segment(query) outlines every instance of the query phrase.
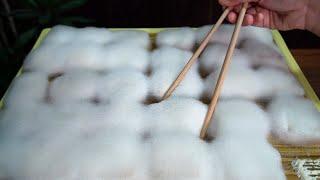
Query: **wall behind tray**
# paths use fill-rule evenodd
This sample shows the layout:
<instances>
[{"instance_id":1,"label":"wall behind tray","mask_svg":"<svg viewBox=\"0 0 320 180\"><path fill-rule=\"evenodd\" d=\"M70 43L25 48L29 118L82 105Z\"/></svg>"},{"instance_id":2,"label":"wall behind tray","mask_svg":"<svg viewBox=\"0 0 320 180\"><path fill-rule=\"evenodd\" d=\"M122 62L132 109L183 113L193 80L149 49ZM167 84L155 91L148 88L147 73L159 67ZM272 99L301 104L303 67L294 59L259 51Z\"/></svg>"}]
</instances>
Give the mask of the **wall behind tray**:
<instances>
[{"instance_id":1,"label":"wall behind tray","mask_svg":"<svg viewBox=\"0 0 320 180\"><path fill-rule=\"evenodd\" d=\"M222 11L220 6L216 0L137 0L89 0L85 6L73 12L75 14L81 14L85 16L96 20L95 26L120 27L165 27L188 26L200 26L205 24L214 23L220 15ZM304 31L294 30L295 31L281 32L290 48L320 48L320 38L308 32Z\"/></svg>"}]
</instances>

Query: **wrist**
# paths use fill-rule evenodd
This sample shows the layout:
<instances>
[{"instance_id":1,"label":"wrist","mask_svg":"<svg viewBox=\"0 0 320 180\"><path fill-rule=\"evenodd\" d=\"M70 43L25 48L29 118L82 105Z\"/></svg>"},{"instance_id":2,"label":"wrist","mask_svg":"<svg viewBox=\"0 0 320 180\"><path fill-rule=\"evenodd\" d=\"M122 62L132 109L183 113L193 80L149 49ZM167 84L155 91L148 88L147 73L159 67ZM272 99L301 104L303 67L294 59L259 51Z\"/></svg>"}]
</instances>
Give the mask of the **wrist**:
<instances>
[{"instance_id":1,"label":"wrist","mask_svg":"<svg viewBox=\"0 0 320 180\"><path fill-rule=\"evenodd\" d=\"M308 2L306 16L306 20L305 29L314 33L320 36L320 24L318 23L320 18L320 1L318 0L309 0Z\"/></svg>"}]
</instances>

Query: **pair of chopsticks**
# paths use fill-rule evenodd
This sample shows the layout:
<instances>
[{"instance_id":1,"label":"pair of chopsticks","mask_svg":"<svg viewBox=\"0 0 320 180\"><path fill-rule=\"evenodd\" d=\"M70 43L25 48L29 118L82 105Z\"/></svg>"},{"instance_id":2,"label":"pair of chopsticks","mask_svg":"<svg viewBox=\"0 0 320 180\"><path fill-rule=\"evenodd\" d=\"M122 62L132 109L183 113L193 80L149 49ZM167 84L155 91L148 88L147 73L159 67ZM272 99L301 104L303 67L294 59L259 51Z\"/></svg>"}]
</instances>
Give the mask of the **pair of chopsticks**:
<instances>
[{"instance_id":1,"label":"pair of chopsticks","mask_svg":"<svg viewBox=\"0 0 320 180\"><path fill-rule=\"evenodd\" d=\"M207 131L211 122L213 114L215 110L217 103L227 71L233 55L239 35L240 31L248 6L248 2L245 2L242 6L241 11L240 11L236 25L232 35L231 41L228 48L224 61L223 65L220 72L213 94L207 113L205 117L203 125L201 130L200 137L202 139L204 139ZM170 97L174 91L184 78L191 67L196 61L199 56L203 51L209 42L211 38L220 26L231 10L231 8L226 8L223 13L220 17L217 22L212 28L193 55L188 62L184 67L175 80L171 85L164 95L162 99L164 100Z\"/></svg>"}]
</instances>

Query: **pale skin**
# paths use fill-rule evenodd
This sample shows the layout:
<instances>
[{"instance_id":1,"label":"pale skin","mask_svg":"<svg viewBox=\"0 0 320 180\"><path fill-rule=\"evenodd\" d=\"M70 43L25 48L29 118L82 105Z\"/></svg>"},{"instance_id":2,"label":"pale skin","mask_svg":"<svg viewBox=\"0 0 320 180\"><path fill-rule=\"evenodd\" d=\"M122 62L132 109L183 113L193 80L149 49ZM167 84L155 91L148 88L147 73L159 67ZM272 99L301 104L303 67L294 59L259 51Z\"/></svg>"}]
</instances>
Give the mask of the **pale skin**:
<instances>
[{"instance_id":1,"label":"pale skin","mask_svg":"<svg viewBox=\"0 0 320 180\"><path fill-rule=\"evenodd\" d=\"M241 6L242 2L249 2L249 7L245 16L244 25L250 25L269 28L272 29L284 30L300 29L304 30L308 30L319 36L320 36L320 0L219 0L219 3L224 7L232 7L233 9L229 14L227 18L231 23L235 23L237 19Z\"/></svg>"}]
</instances>

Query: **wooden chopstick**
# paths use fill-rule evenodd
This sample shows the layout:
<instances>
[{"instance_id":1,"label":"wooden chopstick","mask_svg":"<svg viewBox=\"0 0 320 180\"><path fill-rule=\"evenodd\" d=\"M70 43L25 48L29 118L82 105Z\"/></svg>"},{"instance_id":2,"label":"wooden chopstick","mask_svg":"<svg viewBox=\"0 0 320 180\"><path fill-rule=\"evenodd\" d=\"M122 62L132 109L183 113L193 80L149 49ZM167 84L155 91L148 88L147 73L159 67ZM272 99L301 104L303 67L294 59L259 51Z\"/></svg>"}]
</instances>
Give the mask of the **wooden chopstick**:
<instances>
[{"instance_id":1,"label":"wooden chopstick","mask_svg":"<svg viewBox=\"0 0 320 180\"><path fill-rule=\"evenodd\" d=\"M248 2L247 2L245 3L244 3L239 14L237 22L234 31L232 35L231 41L228 48L227 53L225 57L224 62L219 75L213 94L210 105L209 105L207 113L201 130L200 137L201 139L205 139L206 133L212 120L212 117L216 107L218 99L219 98L223 83L224 80L234 51L239 36L240 30L241 27L248 7Z\"/></svg>"},{"instance_id":2,"label":"wooden chopstick","mask_svg":"<svg viewBox=\"0 0 320 180\"><path fill-rule=\"evenodd\" d=\"M210 40L213 35L217 30L220 26L229 13L231 9L232 8L226 8L223 13L218 20L215 25L214 24L210 31L197 49L193 55L184 67L175 80L170 86L168 90L167 90L162 98L162 100L169 98L177 87L185 77L187 73L190 69L191 67L196 61L199 56L205 48L210 41Z\"/></svg>"}]
</instances>

